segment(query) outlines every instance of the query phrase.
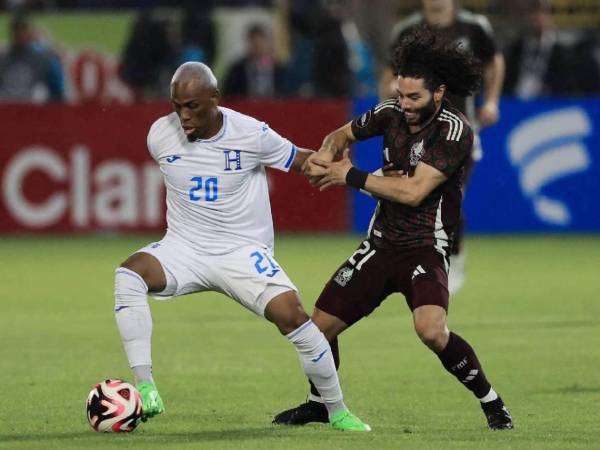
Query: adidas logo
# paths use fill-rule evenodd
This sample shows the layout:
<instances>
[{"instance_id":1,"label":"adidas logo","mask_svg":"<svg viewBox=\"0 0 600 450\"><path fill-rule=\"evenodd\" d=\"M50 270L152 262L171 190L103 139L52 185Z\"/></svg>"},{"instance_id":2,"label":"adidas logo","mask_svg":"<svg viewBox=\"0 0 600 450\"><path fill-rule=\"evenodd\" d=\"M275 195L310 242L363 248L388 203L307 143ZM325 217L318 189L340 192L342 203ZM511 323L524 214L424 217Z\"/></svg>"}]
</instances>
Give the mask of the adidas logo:
<instances>
[{"instance_id":1,"label":"adidas logo","mask_svg":"<svg viewBox=\"0 0 600 450\"><path fill-rule=\"evenodd\" d=\"M469 375L463 380L462 381L463 383L467 383L473 380L477 375L479 371L476 369L472 369L474 370L470 370Z\"/></svg>"},{"instance_id":2,"label":"adidas logo","mask_svg":"<svg viewBox=\"0 0 600 450\"><path fill-rule=\"evenodd\" d=\"M414 271L412 275L411 280L415 278L417 276L423 274L427 273L426 272L422 267L421 265L418 265Z\"/></svg>"}]
</instances>

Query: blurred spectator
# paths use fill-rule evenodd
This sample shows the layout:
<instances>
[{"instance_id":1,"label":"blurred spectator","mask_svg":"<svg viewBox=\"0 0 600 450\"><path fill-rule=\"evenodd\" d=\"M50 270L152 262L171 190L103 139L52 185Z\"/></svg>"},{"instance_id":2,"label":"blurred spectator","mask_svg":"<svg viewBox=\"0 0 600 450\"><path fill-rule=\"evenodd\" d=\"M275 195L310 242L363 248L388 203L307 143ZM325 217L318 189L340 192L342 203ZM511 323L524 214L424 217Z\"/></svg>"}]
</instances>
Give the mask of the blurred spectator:
<instances>
[{"instance_id":1,"label":"blurred spectator","mask_svg":"<svg viewBox=\"0 0 600 450\"><path fill-rule=\"evenodd\" d=\"M461 8L456 0L421 0L422 11L417 12L395 25L393 31L392 48L394 48L407 31L414 27L424 23L438 29L440 33L452 41L471 51L484 64L484 82L481 108L476 112L473 98L462 98L451 94L447 96L458 109L465 114L471 123L476 129L492 125L499 119L498 103L503 84L505 67L503 55L498 49L489 20L483 15L475 14ZM396 81L390 67L382 74L381 98L391 98L396 96L395 89Z\"/></svg>"},{"instance_id":2,"label":"blurred spectator","mask_svg":"<svg viewBox=\"0 0 600 450\"><path fill-rule=\"evenodd\" d=\"M342 31L343 18L341 13L343 9L339 1L325 0L305 0L301 2L290 1L290 23L293 51L291 57L286 84L291 92L304 96L336 97L349 95L353 94L353 75L350 66L350 54L347 42Z\"/></svg>"},{"instance_id":3,"label":"blurred spectator","mask_svg":"<svg viewBox=\"0 0 600 450\"><path fill-rule=\"evenodd\" d=\"M372 50L360 34L357 24L348 16L342 23L341 30L345 40L349 53L349 66L353 74L353 94L360 96L372 96L377 95L377 83L375 75L375 59Z\"/></svg>"},{"instance_id":4,"label":"blurred spectator","mask_svg":"<svg viewBox=\"0 0 600 450\"><path fill-rule=\"evenodd\" d=\"M196 1L189 0L184 3L181 31L182 48L180 62L195 61L202 62L210 66L213 64L215 53L215 31L212 16L216 0L203 0L201 8Z\"/></svg>"},{"instance_id":5,"label":"blurred spectator","mask_svg":"<svg viewBox=\"0 0 600 450\"><path fill-rule=\"evenodd\" d=\"M349 50L342 31L342 20L339 13L339 5L331 1L326 3L326 7L321 8L319 12L315 12L318 16L316 32L316 40L314 73L315 95L322 97L339 97L351 95L353 91L353 79L349 61Z\"/></svg>"},{"instance_id":6,"label":"blurred spectator","mask_svg":"<svg viewBox=\"0 0 600 450\"><path fill-rule=\"evenodd\" d=\"M130 87L134 92L136 100L160 98L168 96L168 89L173 68L177 65L176 52L173 44L170 39L164 24L154 19L150 11L144 10L139 15L134 25L121 59L120 76Z\"/></svg>"},{"instance_id":7,"label":"blurred spectator","mask_svg":"<svg viewBox=\"0 0 600 450\"><path fill-rule=\"evenodd\" d=\"M39 103L49 101L63 101L65 96L64 81L61 63L58 55L41 40L38 40L29 20L25 15L18 14L13 17L10 28L10 43L6 53L0 57L0 100L7 102L32 102Z\"/></svg>"},{"instance_id":8,"label":"blurred spectator","mask_svg":"<svg viewBox=\"0 0 600 450\"><path fill-rule=\"evenodd\" d=\"M530 0L527 5L523 32L509 48L507 55L507 74L504 92L523 98L529 98L544 95L553 95L569 94L573 92L574 86L573 68L569 64L569 51L559 40L552 18L550 5L547 0Z\"/></svg>"},{"instance_id":9,"label":"blurred spectator","mask_svg":"<svg viewBox=\"0 0 600 450\"><path fill-rule=\"evenodd\" d=\"M574 75L574 94L579 95L600 95L600 37L597 28L584 33L573 47L571 54L572 60L571 68Z\"/></svg>"},{"instance_id":10,"label":"blurred spectator","mask_svg":"<svg viewBox=\"0 0 600 450\"><path fill-rule=\"evenodd\" d=\"M224 90L225 95L232 96L263 97L274 97L283 93L283 86L284 68L275 61L273 50L267 30L261 24L253 24L247 32L247 54L234 63L233 63L225 77Z\"/></svg>"}]
</instances>

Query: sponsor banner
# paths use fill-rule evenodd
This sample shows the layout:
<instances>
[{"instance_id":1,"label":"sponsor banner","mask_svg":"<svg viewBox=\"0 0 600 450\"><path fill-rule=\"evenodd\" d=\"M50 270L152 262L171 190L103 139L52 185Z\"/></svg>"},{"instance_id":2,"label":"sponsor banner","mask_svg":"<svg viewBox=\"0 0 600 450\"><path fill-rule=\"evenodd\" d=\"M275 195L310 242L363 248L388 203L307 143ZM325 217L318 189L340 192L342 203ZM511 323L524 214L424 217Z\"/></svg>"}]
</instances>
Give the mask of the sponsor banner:
<instances>
[{"instance_id":1,"label":"sponsor banner","mask_svg":"<svg viewBox=\"0 0 600 450\"><path fill-rule=\"evenodd\" d=\"M597 151L600 146L600 100L539 99L528 102L505 97L501 103L501 122L481 133L483 157L475 167L465 196L465 211L467 219L467 230L474 232L600 232L600 217L597 206L600 195L600 158ZM382 156L382 140L376 139L358 144L355 159L359 166L373 170L381 166ZM356 192L353 198L353 228L363 233L367 229L375 203L373 199ZM354 112L358 116L375 103L372 98L355 101Z\"/></svg>"},{"instance_id":2,"label":"sponsor banner","mask_svg":"<svg viewBox=\"0 0 600 450\"><path fill-rule=\"evenodd\" d=\"M26 105L0 105L0 118L4 131L0 149L0 179L2 190L0 201L0 233L119 231L144 231L161 232L165 226L165 196L161 173L146 149L146 133L155 119L170 112L169 104L157 103L131 106L63 105L34 106ZM348 198L343 187L319 193L299 174L268 170L274 221L277 230L345 230L348 226ZM300 147L318 148L323 136L346 120L348 104L342 101L272 101L231 103L226 105L267 122L271 127Z\"/></svg>"}]
</instances>

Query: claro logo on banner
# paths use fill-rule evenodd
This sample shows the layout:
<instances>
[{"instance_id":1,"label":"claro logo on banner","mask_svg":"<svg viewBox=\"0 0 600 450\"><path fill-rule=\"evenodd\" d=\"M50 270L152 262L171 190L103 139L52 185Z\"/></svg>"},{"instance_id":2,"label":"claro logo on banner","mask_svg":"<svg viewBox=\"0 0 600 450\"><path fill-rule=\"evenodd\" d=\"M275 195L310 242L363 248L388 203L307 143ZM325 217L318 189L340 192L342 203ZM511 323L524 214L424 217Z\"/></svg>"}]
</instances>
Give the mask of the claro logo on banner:
<instances>
[{"instance_id":1,"label":"claro logo on banner","mask_svg":"<svg viewBox=\"0 0 600 450\"><path fill-rule=\"evenodd\" d=\"M106 228L116 227L153 228L159 227L164 222L164 189L162 176L157 166L151 162L136 165L124 159L110 159L92 165L91 150L83 145L76 145L64 156L46 146L31 146L21 149L8 162L3 173L2 186L4 204L13 219L20 224L32 229L51 228L67 220L71 229L85 229L92 226Z\"/></svg>"}]
</instances>

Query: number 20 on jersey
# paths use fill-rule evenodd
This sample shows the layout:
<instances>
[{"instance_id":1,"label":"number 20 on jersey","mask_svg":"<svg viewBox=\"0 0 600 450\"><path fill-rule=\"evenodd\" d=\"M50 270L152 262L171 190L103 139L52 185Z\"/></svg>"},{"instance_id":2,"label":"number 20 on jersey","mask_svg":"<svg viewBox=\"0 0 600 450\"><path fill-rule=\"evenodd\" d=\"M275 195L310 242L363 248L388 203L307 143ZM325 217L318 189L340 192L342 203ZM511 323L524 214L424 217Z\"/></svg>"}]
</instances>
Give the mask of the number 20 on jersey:
<instances>
[{"instance_id":1,"label":"number 20 on jersey","mask_svg":"<svg viewBox=\"0 0 600 450\"><path fill-rule=\"evenodd\" d=\"M189 191L189 199L193 201L202 201L213 202L218 199L218 177L208 177L204 178L199 176L191 177L192 186Z\"/></svg>"}]
</instances>

